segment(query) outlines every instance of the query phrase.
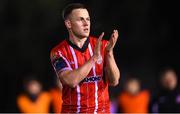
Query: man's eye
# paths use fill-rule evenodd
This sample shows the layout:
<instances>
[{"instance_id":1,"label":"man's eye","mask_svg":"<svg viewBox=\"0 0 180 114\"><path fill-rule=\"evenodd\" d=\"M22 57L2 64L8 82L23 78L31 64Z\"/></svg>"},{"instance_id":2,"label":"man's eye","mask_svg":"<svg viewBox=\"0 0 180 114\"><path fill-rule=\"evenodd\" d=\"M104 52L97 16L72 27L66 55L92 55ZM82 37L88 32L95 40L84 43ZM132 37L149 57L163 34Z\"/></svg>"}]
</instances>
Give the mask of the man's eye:
<instances>
[{"instance_id":1,"label":"man's eye","mask_svg":"<svg viewBox=\"0 0 180 114\"><path fill-rule=\"evenodd\" d=\"M81 18L80 18L81 21L85 19Z\"/></svg>"}]
</instances>

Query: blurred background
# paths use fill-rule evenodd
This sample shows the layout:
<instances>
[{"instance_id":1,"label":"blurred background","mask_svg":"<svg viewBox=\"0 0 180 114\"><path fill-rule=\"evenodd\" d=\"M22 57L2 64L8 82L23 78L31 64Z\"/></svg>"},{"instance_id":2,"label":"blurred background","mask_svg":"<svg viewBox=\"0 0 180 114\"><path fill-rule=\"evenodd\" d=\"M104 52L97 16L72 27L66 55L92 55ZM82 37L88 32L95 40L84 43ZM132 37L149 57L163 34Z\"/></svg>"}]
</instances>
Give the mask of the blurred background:
<instances>
[{"instance_id":1,"label":"blurred background","mask_svg":"<svg viewBox=\"0 0 180 114\"><path fill-rule=\"evenodd\" d=\"M0 0L0 31L1 29L0 38L0 69L0 112L18 112L17 103L16 105L17 96L23 91L22 81L28 74L35 74L36 76L41 82L45 90L48 90L54 86L56 82L56 76L51 65L50 58L50 50L62 40L68 37L68 34L61 16L62 10L67 4L75 2L84 3L89 9L91 20L91 34L94 36L99 36L101 32L105 31L105 35L104 39L109 39L113 29L118 29L120 34L118 41L114 50L115 58L121 71L121 76L120 83L117 87L111 88L110 86L110 94L111 98L117 98L124 82L129 75L132 75L138 78L141 82L142 87L148 89L152 94L158 91L157 84L158 86L158 74L162 67L166 67L167 66L173 68L179 75L180 61L180 46L178 40L179 36L180 16L180 9L178 1L147 0L120 0L116 1L108 0Z\"/></svg>"}]
</instances>

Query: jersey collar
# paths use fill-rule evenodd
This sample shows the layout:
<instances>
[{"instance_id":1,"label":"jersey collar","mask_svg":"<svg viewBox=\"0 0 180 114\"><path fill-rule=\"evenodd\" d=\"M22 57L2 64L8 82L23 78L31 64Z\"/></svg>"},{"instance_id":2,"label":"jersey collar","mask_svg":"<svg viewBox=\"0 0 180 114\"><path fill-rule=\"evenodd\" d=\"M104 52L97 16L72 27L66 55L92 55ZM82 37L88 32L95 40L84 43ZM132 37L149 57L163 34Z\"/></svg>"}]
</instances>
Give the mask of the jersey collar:
<instances>
[{"instance_id":1,"label":"jersey collar","mask_svg":"<svg viewBox=\"0 0 180 114\"><path fill-rule=\"evenodd\" d=\"M83 46L81 47L83 48L80 48L76 45L72 43L69 39L66 39L69 45L75 49L81 52L85 52L85 51L88 47L88 45L90 41L89 42L89 37L88 37Z\"/></svg>"}]
</instances>

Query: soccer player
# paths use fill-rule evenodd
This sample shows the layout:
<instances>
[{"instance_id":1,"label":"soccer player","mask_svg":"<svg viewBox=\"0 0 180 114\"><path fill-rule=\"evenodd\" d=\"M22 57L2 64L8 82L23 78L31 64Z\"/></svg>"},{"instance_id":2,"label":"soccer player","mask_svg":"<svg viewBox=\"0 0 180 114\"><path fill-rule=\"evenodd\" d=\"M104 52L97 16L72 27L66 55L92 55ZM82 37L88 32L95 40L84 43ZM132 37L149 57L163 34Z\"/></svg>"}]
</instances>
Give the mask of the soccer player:
<instances>
[{"instance_id":1,"label":"soccer player","mask_svg":"<svg viewBox=\"0 0 180 114\"><path fill-rule=\"evenodd\" d=\"M116 64L113 53L113 49L115 45L118 38L118 31L114 30L109 41L102 40L104 33L101 34L98 39L91 36L89 36L90 30L90 17L87 8L82 4L74 3L69 5L65 8L63 12L63 16L64 22L69 34L69 38L66 39L60 43L55 47L51 51L51 61L57 75L63 85L62 95L63 99L62 110L63 113L81 113L79 112L88 113L105 113L103 112L110 113L110 104L108 90L108 85L116 86L118 84L120 76L120 72Z\"/></svg>"}]
</instances>

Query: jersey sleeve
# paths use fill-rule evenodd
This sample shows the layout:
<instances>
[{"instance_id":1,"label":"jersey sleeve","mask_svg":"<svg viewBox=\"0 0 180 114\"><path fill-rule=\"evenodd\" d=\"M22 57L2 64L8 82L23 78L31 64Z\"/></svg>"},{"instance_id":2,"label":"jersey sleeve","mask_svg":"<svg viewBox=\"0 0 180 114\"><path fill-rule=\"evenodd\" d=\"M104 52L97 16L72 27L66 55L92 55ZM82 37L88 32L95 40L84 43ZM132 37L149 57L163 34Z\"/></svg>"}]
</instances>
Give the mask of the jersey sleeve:
<instances>
[{"instance_id":1,"label":"jersey sleeve","mask_svg":"<svg viewBox=\"0 0 180 114\"><path fill-rule=\"evenodd\" d=\"M57 74L63 71L68 70L72 70L72 69L68 61L64 55L63 57L63 54L59 51L51 51L51 55L50 56L52 65L56 73Z\"/></svg>"}]
</instances>

